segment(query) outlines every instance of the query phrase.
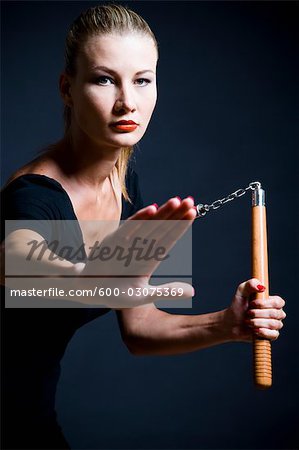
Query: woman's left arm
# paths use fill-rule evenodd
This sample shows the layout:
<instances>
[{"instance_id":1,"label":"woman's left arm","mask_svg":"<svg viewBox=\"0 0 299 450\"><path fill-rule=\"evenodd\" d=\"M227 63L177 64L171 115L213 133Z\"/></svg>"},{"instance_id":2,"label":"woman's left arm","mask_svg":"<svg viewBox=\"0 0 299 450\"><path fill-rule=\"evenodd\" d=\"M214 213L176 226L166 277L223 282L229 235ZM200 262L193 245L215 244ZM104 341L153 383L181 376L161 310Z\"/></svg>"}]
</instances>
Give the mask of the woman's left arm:
<instances>
[{"instance_id":1,"label":"woman's left arm","mask_svg":"<svg viewBox=\"0 0 299 450\"><path fill-rule=\"evenodd\" d=\"M258 336L272 340L278 339L279 331L283 327L282 320L287 316L282 309L285 303L281 297L272 296L264 300L249 300L254 294L263 290L259 280L252 279L239 285L230 306L223 310L211 313L198 315L182 315L172 314L159 310L152 304L129 309L117 310L118 319L123 340L132 354L139 355L170 355L190 352L228 342L251 342L253 332Z\"/></svg>"}]
</instances>

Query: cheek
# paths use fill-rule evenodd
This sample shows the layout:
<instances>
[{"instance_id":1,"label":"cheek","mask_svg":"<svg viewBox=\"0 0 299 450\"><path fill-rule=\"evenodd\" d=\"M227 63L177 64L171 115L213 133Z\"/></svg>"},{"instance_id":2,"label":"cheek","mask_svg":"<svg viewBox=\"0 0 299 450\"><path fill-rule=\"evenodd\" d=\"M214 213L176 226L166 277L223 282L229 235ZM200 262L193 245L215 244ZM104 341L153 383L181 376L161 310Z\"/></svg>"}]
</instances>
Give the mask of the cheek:
<instances>
[{"instance_id":1,"label":"cheek","mask_svg":"<svg viewBox=\"0 0 299 450\"><path fill-rule=\"evenodd\" d=\"M148 126L153 112L156 104L156 97L157 96L153 95L147 98L147 102L144 103L144 106L142 114L142 126L141 128L142 134L140 138L144 135Z\"/></svg>"},{"instance_id":2,"label":"cheek","mask_svg":"<svg viewBox=\"0 0 299 450\"><path fill-rule=\"evenodd\" d=\"M98 122L101 117L105 118L109 113L109 106L111 102L108 95L95 95L93 91L83 92L78 100L77 107L77 113L79 117L83 120L92 120L93 117L97 119Z\"/></svg>"},{"instance_id":3,"label":"cheek","mask_svg":"<svg viewBox=\"0 0 299 450\"><path fill-rule=\"evenodd\" d=\"M156 90L153 90L153 91L149 93L150 94L146 96L144 103L144 111L148 119L149 120L152 114L156 104L157 98L157 94Z\"/></svg>"}]
</instances>

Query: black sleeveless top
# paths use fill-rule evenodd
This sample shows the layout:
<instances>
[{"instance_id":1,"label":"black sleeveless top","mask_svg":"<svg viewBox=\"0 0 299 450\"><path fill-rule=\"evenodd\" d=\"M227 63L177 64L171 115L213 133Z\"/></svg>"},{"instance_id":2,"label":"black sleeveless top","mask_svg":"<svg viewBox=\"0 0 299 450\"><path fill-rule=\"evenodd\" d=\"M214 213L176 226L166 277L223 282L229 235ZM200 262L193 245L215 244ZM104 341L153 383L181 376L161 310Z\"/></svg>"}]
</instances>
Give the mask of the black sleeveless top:
<instances>
[{"instance_id":1,"label":"black sleeveless top","mask_svg":"<svg viewBox=\"0 0 299 450\"><path fill-rule=\"evenodd\" d=\"M2 350L3 384L2 388L3 412L6 422L6 429L13 426L16 433L20 424L27 424L25 428L40 427L44 424L56 421L55 404L55 394L60 372L60 361L70 340L78 328L90 321L110 311L106 308L81 308L77 309L63 308L50 308L18 309L4 308L4 287L2 293L2 340ZM1 230L2 234L1 241L4 237L4 220L34 220L37 225L36 231L44 236L43 221L52 220L71 220L80 228L69 196L58 182L44 175L27 174L19 177L6 186L1 193L2 225ZM122 199L122 209L121 220L125 219L132 215L143 206L138 184L137 174L129 167L126 182L127 190L132 204ZM75 233L71 235L66 233L68 244L74 239L83 241L82 234ZM40 230L37 223L41 223Z\"/></svg>"}]
</instances>

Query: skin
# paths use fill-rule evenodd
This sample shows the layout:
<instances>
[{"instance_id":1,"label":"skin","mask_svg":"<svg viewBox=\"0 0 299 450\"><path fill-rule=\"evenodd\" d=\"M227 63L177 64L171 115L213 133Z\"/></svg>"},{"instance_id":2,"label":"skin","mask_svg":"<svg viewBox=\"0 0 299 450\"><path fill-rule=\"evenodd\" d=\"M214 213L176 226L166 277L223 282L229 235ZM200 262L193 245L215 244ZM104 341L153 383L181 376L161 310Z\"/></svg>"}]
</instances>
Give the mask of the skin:
<instances>
[{"instance_id":1,"label":"skin","mask_svg":"<svg viewBox=\"0 0 299 450\"><path fill-rule=\"evenodd\" d=\"M81 54L77 61L77 76L69 80L71 84L70 91L70 105L72 109L72 130L76 136L93 142L96 146L95 150L98 154L99 147L109 151L118 150L122 147L131 146L141 139L148 125L155 106L157 97L156 78L157 53L152 41L147 37L136 37L132 35L119 36L109 35L100 37L91 37L84 43ZM119 120L134 120L139 126L134 133L122 133L108 125ZM128 58L128 48L132 51L134 58Z\"/></svg>"},{"instance_id":2,"label":"skin","mask_svg":"<svg viewBox=\"0 0 299 450\"><path fill-rule=\"evenodd\" d=\"M71 199L80 224L85 219L119 221L121 213L121 193L119 185L113 190L111 184L111 176L122 147L134 145L142 138L150 120L157 99L156 80L157 51L151 37L131 33L123 35L92 36L83 45L77 61L77 73L72 77L64 73L60 76L60 91L64 103L71 108L72 114L71 126L68 135L43 157L29 164L15 174L12 178L24 173L39 173L52 177L61 183ZM143 298L140 306L117 310L117 315L124 342L133 354L171 354L184 353L227 342L237 341L250 342L254 331L258 336L274 340L278 338L285 314L282 308L285 303L281 297L271 296L263 301L257 300L251 301L252 295L259 291L260 280L252 279L239 285L230 305L226 309L213 313L198 315L173 315L159 310L152 304L145 304L156 300ZM196 215L193 198L189 197L182 200L174 197L158 208L152 204L138 212L128 220L185 220L185 229L192 225ZM139 126L132 132L123 132L110 125L118 120L134 120ZM88 264L73 265L65 261L64 274L87 274L90 268ZM184 282L185 297L193 296L192 287ZM140 286L148 286L150 277L143 277L139 280ZM83 230L84 241L89 242L88 230ZM13 241L9 247L16 248L14 237L10 237Z\"/></svg>"}]
</instances>

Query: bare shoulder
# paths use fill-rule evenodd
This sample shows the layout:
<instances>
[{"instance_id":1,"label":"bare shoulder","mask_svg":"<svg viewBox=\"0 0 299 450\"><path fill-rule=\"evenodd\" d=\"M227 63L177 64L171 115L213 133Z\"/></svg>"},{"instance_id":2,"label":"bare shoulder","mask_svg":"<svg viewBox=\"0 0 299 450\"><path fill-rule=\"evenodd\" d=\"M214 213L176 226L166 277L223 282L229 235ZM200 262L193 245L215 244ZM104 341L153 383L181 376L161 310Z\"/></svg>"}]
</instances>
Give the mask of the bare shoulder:
<instances>
[{"instance_id":1,"label":"bare shoulder","mask_svg":"<svg viewBox=\"0 0 299 450\"><path fill-rule=\"evenodd\" d=\"M44 175L55 179L58 175L59 170L50 154L47 152L31 161L26 164L15 171L9 178L6 183L6 186L14 180L21 176L29 174Z\"/></svg>"}]
</instances>

